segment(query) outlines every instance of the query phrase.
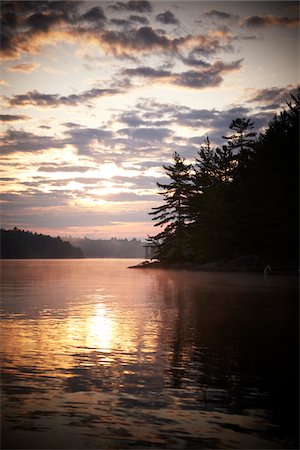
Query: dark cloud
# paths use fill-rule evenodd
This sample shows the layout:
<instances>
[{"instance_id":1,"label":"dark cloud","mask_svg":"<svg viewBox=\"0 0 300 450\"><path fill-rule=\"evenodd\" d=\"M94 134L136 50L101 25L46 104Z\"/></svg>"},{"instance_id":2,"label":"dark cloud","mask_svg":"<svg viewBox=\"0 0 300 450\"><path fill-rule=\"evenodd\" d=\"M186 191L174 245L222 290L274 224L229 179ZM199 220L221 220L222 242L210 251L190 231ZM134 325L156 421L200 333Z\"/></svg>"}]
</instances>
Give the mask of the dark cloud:
<instances>
[{"instance_id":1,"label":"dark cloud","mask_svg":"<svg viewBox=\"0 0 300 450\"><path fill-rule=\"evenodd\" d=\"M117 26L121 26L126 27L130 25L130 21L123 19L111 19L110 22L115 25Z\"/></svg>"},{"instance_id":2,"label":"dark cloud","mask_svg":"<svg viewBox=\"0 0 300 450\"><path fill-rule=\"evenodd\" d=\"M182 60L186 65L199 67L206 68L210 67L210 63L207 62L201 59L196 58L192 56L187 56L189 57L182 57Z\"/></svg>"},{"instance_id":3,"label":"dark cloud","mask_svg":"<svg viewBox=\"0 0 300 450\"><path fill-rule=\"evenodd\" d=\"M156 18L157 21L166 25L167 24L172 24L177 25L180 23L179 21L174 15L171 11L164 11L166 12L157 15Z\"/></svg>"},{"instance_id":4,"label":"dark cloud","mask_svg":"<svg viewBox=\"0 0 300 450\"><path fill-rule=\"evenodd\" d=\"M126 111L119 116L118 119L119 122L125 123L130 127L136 127L143 126L147 125L147 122L142 119L139 116L137 112L128 112Z\"/></svg>"},{"instance_id":5,"label":"dark cloud","mask_svg":"<svg viewBox=\"0 0 300 450\"><path fill-rule=\"evenodd\" d=\"M94 88L83 92L79 94L72 94L68 96L61 96L58 94L44 94L37 91L31 91L24 94L20 94L16 95L11 98L5 97L5 99L10 106L35 106L45 108L49 107L68 106L74 106L81 105L86 102L102 97L109 95L114 95L121 92L117 89L102 89Z\"/></svg>"},{"instance_id":6,"label":"dark cloud","mask_svg":"<svg viewBox=\"0 0 300 450\"><path fill-rule=\"evenodd\" d=\"M214 10L214 9L210 11L203 14L204 16L215 19L226 20L238 20L239 18L239 16L230 14L223 11Z\"/></svg>"},{"instance_id":7,"label":"dark cloud","mask_svg":"<svg viewBox=\"0 0 300 450\"><path fill-rule=\"evenodd\" d=\"M96 7L86 12L80 17L78 6L83 2L77 1L23 1L3 2L1 10L1 42L2 58L12 59L20 57L23 52L31 52L39 48L45 38L49 39L50 33L63 27L65 33L69 33L74 36L75 28L79 23L87 22L88 27L90 23L97 23L106 19L100 7Z\"/></svg>"},{"instance_id":8,"label":"dark cloud","mask_svg":"<svg viewBox=\"0 0 300 450\"><path fill-rule=\"evenodd\" d=\"M0 195L0 199L3 201L2 206L3 213L3 218L5 221L6 211L13 210L16 214L24 212L29 209L35 207L42 207L46 209L48 207L66 205L68 200L62 191L52 191L48 193L44 193L38 190L31 190L33 191L20 194L10 193L5 193ZM71 193L65 192L66 195Z\"/></svg>"},{"instance_id":9,"label":"dark cloud","mask_svg":"<svg viewBox=\"0 0 300 450\"><path fill-rule=\"evenodd\" d=\"M263 16L262 15L258 16L250 16L246 18L242 21L242 26L253 27L253 28L270 27L278 26L289 27L295 27L299 26L300 22L299 18L277 17L278 16L267 15Z\"/></svg>"},{"instance_id":10,"label":"dark cloud","mask_svg":"<svg viewBox=\"0 0 300 450\"><path fill-rule=\"evenodd\" d=\"M4 114L0 115L0 120L4 122L9 122L20 121L30 119L30 117L25 115L15 115Z\"/></svg>"},{"instance_id":11,"label":"dark cloud","mask_svg":"<svg viewBox=\"0 0 300 450\"><path fill-rule=\"evenodd\" d=\"M149 194L149 195L145 194L143 195L133 192L119 192L121 193L103 195L102 198L108 201L115 202L129 202L134 201L132 202L143 201L156 201L158 196ZM152 187L155 187L154 183Z\"/></svg>"},{"instance_id":12,"label":"dark cloud","mask_svg":"<svg viewBox=\"0 0 300 450\"><path fill-rule=\"evenodd\" d=\"M199 55L210 56L215 54L221 51L233 51L232 42L233 38L229 30L226 27L221 29L217 30L206 35L201 35L195 36L195 43L194 47L190 53L190 57L195 57L195 55Z\"/></svg>"},{"instance_id":13,"label":"dark cloud","mask_svg":"<svg viewBox=\"0 0 300 450\"><path fill-rule=\"evenodd\" d=\"M77 123L70 122L66 122L62 124L64 126L68 128L81 128L81 125Z\"/></svg>"},{"instance_id":14,"label":"dark cloud","mask_svg":"<svg viewBox=\"0 0 300 450\"><path fill-rule=\"evenodd\" d=\"M158 31L148 26L123 31L119 31L107 30L97 37L99 44L109 51L117 55L122 55L129 56L138 52L147 53L151 51L157 51L162 50L172 52L176 52L184 45L192 39L192 37L188 36L180 38L170 38L165 36Z\"/></svg>"},{"instance_id":15,"label":"dark cloud","mask_svg":"<svg viewBox=\"0 0 300 450\"><path fill-rule=\"evenodd\" d=\"M99 151L95 147L95 145L92 149L91 144L93 143L98 145L99 143L103 145L107 142L113 137L113 133L107 130L90 128L76 128L69 130L66 134L67 136L65 142L72 144L76 147L78 154L94 155Z\"/></svg>"},{"instance_id":16,"label":"dark cloud","mask_svg":"<svg viewBox=\"0 0 300 450\"><path fill-rule=\"evenodd\" d=\"M149 24L149 20L145 17L136 15L130 15L130 18L129 16L130 21L142 24L147 25Z\"/></svg>"},{"instance_id":17,"label":"dark cloud","mask_svg":"<svg viewBox=\"0 0 300 450\"><path fill-rule=\"evenodd\" d=\"M17 180L16 178L10 177L0 177L0 181L7 182L13 182Z\"/></svg>"},{"instance_id":18,"label":"dark cloud","mask_svg":"<svg viewBox=\"0 0 300 450\"><path fill-rule=\"evenodd\" d=\"M25 25L31 27L32 31L36 31L47 32L49 31L51 27L62 22L62 17L55 14L50 14L37 13L30 15L27 19Z\"/></svg>"},{"instance_id":19,"label":"dark cloud","mask_svg":"<svg viewBox=\"0 0 300 450\"><path fill-rule=\"evenodd\" d=\"M51 137L47 136L42 136L27 132L23 131L12 130L8 130L2 137L0 147L0 149L3 154L9 154L19 152L31 152L42 151L46 149L53 148L62 148L66 143L62 140L57 140Z\"/></svg>"},{"instance_id":20,"label":"dark cloud","mask_svg":"<svg viewBox=\"0 0 300 450\"><path fill-rule=\"evenodd\" d=\"M290 94L296 90L296 87L292 88L292 87L288 88L272 87L271 88L259 89L254 92L248 100L248 102L255 103L259 105L261 109L277 109L283 106L286 101L290 100Z\"/></svg>"},{"instance_id":21,"label":"dark cloud","mask_svg":"<svg viewBox=\"0 0 300 450\"><path fill-rule=\"evenodd\" d=\"M168 77L171 75L171 71L152 69L154 68L148 67L138 67L140 68L130 69L126 69L122 72L126 75L133 76L139 76L147 78L163 78Z\"/></svg>"},{"instance_id":22,"label":"dark cloud","mask_svg":"<svg viewBox=\"0 0 300 450\"><path fill-rule=\"evenodd\" d=\"M81 16L80 20L91 22L102 22L107 20L102 8L99 6L95 6L97 7L94 7L89 10Z\"/></svg>"},{"instance_id":23,"label":"dark cloud","mask_svg":"<svg viewBox=\"0 0 300 450\"><path fill-rule=\"evenodd\" d=\"M93 170L94 168L93 167L81 166L72 166L66 165L45 163L41 166L38 169L39 172L67 172L86 172L89 170Z\"/></svg>"},{"instance_id":24,"label":"dark cloud","mask_svg":"<svg viewBox=\"0 0 300 450\"><path fill-rule=\"evenodd\" d=\"M191 70L180 73L174 73L164 70L159 70L148 67L140 67L133 69L125 69L124 72L127 75L155 79L167 79L168 83L188 88L194 88L198 89L220 85L223 80L222 75L230 71L240 70L241 66L242 60L238 60L231 63L225 63L221 61L217 61L213 64L203 63L199 61L198 70Z\"/></svg>"},{"instance_id":25,"label":"dark cloud","mask_svg":"<svg viewBox=\"0 0 300 450\"><path fill-rule=\"evenodd\" d=\"M165 30L154 30L149 24L148 18L134 13L125 19L121 17L111 19L110 23L125 28L122 32L104 28L107 19L101 6L96 6L79 13L78 2L56 2L62 5L54 5L50 2L41 1L36 3L35 9L32 5L25 6L26 2L12 2L20 5L12 7L13 12L5 12L1 14L7 18L2 29L3 36L1 40L2 48L2 57L10 59L21 57L23 53L32 53L38 51L44 42L50 42L53 35L53 40L82 38L88 41L96 42L106 51L119 56L130 56L136 52L147 53L153 51L164 51L178 54L182 47L194 40L194 52L205 55L210 55L218 51L230 49L229 38L229 33L214 33L209 36L194 36L189 35L177 38L167 36ZM126 3L119 2L110 7L121 12L121 10L139 13L152 12L151 4L147 1L130 1ZM166 11L156 16L157 21L164 24L179 24L178 20L171 11ZM145 25L138 28L130 28L133 23ZM33 66L27 66L26 70L34 70Z\"/></svg>"},{"instance_id":26,"label":"dark cloud","mask_svg":"<svg viewBox=\"0 0 300 450\"><path fill-rule=\"evenodd\" d=\"M166 128L128 128L126 129L122 129L118 130L119 133L127 136L134 139L149 142L150 146L152 141L162 141L166 138L169 137L172 133L172 131Z\"/></svg>"},{"instance_id":27,"label":"dark cloud","mask_svg":"<svg viewBox=\"0 0 300 450\"><path fill-rule=\"evenodd\" d=\"M126 3L120 2L118 2L114 5L109 6L109 9L110 8L117 11L133 11L141 13L146 12L151 12L152 10L152 6L150 2L146 0L131 0Z\"/></svg>"},{"instance_id":28,"label":"dark cloud","mask_svg":"<svg viewBox=\"0 0 300 450\"><path fill-rule=\"evenodd\" d=\"M190 70L176 75L174 82L174 84L185 87L190 88L203 88L208 87L219 86L223 80L222 75L225 73L237 70L240 70L241 66L242 60L238 60L234 62L226 64L220 61L215 62L211 66L200 71Z\"/></svg>"}]
</instances>

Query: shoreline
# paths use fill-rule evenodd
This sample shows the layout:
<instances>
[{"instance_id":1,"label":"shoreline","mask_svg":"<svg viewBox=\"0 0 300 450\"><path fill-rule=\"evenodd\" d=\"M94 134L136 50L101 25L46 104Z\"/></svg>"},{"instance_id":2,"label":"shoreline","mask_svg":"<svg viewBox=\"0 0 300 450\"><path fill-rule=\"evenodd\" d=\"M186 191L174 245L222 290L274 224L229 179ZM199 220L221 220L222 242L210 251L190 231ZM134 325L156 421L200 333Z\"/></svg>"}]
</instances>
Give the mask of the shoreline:
<instances>
[{"instance_id":1,"label":"shoreline","mask_svg":"<svg viewBox=\"0 0 300 450\"><path fill-rule=\"evenodd\" d=\"M261 273L265 275L299 275L299 269L292 267L286 267L283 263L282 267L280 264L259 264L255 265L239 264L233 261L202 263L187 262L177 263L167 263L156 261L150 261L146 260L137 265L127 267L130 269L151 269L172 270L195 271L204 272L237 273L244 272L257 273Z\"/></svg>"}]
</instances>

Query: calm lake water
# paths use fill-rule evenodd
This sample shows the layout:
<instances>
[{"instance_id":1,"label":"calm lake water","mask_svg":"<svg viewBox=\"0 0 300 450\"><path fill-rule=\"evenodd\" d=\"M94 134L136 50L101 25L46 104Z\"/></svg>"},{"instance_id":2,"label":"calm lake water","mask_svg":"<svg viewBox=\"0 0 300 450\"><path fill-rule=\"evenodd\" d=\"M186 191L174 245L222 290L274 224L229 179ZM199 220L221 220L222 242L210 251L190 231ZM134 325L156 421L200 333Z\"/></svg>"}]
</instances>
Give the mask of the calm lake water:
<instances>
[{"instance_id":1,"label":"calm lake water","mask_svg":"<svg viewBox=\"0 0 300 450\"><path fill-rule=\"evenodd\" d=\"M297 448L298 403L298 281L296 277L270 276L265 278L263 274L234 274L152 270L136 270L126 268L139 261L124 259L87 259L83 260L2 260L2 370L2 449L112 449L145 448L184 449L276 449Z\"/></svg>"}]
</instances>

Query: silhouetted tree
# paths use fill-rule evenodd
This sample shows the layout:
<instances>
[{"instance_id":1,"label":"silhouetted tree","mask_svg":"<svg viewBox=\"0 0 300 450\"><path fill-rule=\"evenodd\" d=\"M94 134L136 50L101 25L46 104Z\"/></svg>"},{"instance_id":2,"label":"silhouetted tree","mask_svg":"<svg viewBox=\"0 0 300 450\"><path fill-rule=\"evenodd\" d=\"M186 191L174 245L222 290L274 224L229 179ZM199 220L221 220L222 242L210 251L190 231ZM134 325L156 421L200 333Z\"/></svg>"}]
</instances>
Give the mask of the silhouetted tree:
<instances>
[{"instance_id":1,"label":"silhouetted tree","mask_svg":"<svg viewBox=\"0 0 300 450\"><path fill-rule=\"evenodd\" d=\"M227 143L220 148L212 147L208 137L199 149L194 167L185 164L183 159L175 152L174 164L164 168L171 179L171 183L167 185L157 184L163 191L165 203L151 212L157 222L155 226L164 226L164 231L148 239L156 249L156 256L163 261L183 261L187 259L205 262L245 255L255 255L255 259L283 267L295 268L298 264L299 226L299 89L298 94L292 96L287 108L276 115L270 122L267 129L257 139L250 119L237 119L232 121L229 128L235 132L229 136L225 136Z\"/></svg>"},{"instance_id":2,"label":"silhouetted tree","mask_svg":"<svg viewBox=\"0 0 300 450\"><path fill-rule=\"evenodd\" d=\"M249 251L252 247L252 251L269 255L272 259L296 261L297 257L298 246L299 188L299 90L297 95L291 97L291 101L287 103L288 108L274 116L265 132L261 134L257 142L252 162L239 185L239 191L240 200L238 221L239 225L238 239L241 245L241 251Z\"/></svg>"},{"instance_id":3,"label":"silhouetted tree","mask_svg":"<svg viewBox=\"0 0 300 450\"><path fill-rule=\"evenodd\" d=\"M193 249L194 259L199 260L207 260L215 258L217 254L221 256L228 253L224 249L232 244L230 237L233 233L233 222L231 212L231 207L229 195L230 191L230 184L234 173L235 163L232 150L229 146L212 148L208 136L202 145L201 145L196 157L195 170L193 178L195 188L191 190L190 203L190 209L192 221L190 228L191 245Z\"/></svg>"},{"instance_id":4,"label":"silhouetted tree","mask_svg":"<svg viewBox=\"0 0 300 450\"><path fill-rule=\"evenodd\" d=\"M174 164L167 166L163 166L167 175L172 181L168 184L157 183L158 187L164 191L158 193L164 197L164 205L153 208L153 211L149 213L156 222L155 226L164 227L163 231L156 235L148 238L148 241L158 258L162 260L183 260L188 257L187 238L187 226L190 220L189 197L191 189L191 165L185 163L185 159L180 157L175 151L174 156Z\"/></svg>"}]
</instances>

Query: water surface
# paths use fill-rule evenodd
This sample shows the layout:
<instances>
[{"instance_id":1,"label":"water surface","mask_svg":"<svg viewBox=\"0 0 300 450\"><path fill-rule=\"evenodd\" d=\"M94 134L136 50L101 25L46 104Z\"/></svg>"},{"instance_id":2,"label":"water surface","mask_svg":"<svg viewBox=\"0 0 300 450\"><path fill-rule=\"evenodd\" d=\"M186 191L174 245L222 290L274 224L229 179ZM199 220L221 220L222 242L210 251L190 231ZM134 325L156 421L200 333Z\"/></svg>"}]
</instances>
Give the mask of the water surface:
<instances>
[{"instance_id":1,"label":"water surface","mask_svg":"<svg viewBox=\"0 0 300 450\"><path fill-rule=\"evenodd\" d=\"M297 448L298 346L297 278L256 274L234 274L126 269L137 260L111 259L87 259L83 260L2 260L2 362L2 449L106 449L149 448L181 449L185 448L254 449Z\"/></svg>"}]
</instances>

